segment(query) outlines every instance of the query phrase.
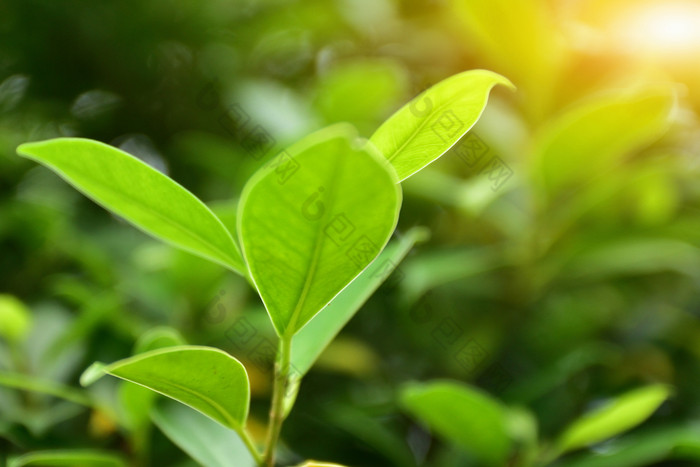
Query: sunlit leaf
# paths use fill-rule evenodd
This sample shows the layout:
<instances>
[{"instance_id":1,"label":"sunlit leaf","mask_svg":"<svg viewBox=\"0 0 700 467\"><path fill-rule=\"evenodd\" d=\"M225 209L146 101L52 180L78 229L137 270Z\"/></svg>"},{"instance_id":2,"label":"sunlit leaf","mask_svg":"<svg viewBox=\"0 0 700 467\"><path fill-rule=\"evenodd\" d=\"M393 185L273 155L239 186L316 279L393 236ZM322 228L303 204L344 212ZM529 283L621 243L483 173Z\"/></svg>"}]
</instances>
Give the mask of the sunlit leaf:
<instances>
[{"instance_id":1,"label":"sunlit leaf","mask_svg":"<svg viewBox=\"0 0 700 467\"><path fill-rule=\"evenodd\" d=\"M177 346L148 352L107 365L96 362L81 375L81 384L88 385L107 374L141 385L185 404L201 412L227 427L237 430L241 430L247 418L249 403L249 386L247 374L242 364L237 360L219 349L197 346Z\"/></svg>"},{"instance_id":2,"label":"sunlit leaf","mask_svg":"<svg viewBox=\"0 0 700 467\"><path fill-rule=\"evenodd\" d=\"M441 437L456 444L475 456L488 465L504 465L512 444L508 434L507 414L504 407L485 393L467 385L451 382L432 382L423 384L415 383L406 385L401 392L401 403L405 409Z\"/></svg>"},{"instance_id":3,"label":"sunlit leaf","mask_svg":"<svg viewBox=\"0 0 700 467\"><path fill-rule=\"evenodd\" d=\"M225 428L190 408L175 403L164 401L166 402L155 407L151 414L152 419L161 431L174 443L200 464L206 467L255 467L255 462L237 433Z\"/></svg>"},{"instance_id":4,"label":"sunlit leaf","mask_svg":"<svg viewBox=\"0 0 700 467\"><path fill-rule=\"evenodd\" d=\"M470 130L480 117L486 105L491 89L498 84L513 87L507 79L497 74L483 70L472 70L447 78L425 91L399 110L380 126L370 140L395 168L400 180L404 180L437 159L458 142L460 138Z\"/></svg>"},{"instance_id":5,"label":"sunlit leaf","mask_svg":"<svg viewBox=\"0 0 700 467\"><path fill-rule=\"evenodd\" d=\"M300 329L375 259L389 239L396 225L401 201L400 187L391 168L371 146L358 141L353 129L345 125L335 125L313 134L283 151L277 159L257 173L247 184L241 197L238 214L238 233L251 276L260 294L278 334L291 336Z\"/></svg>"},{"instance_id":6,"label":"sunlit leaf","mask_svg":"<svg viewBox=\"0 0 700 467\"><path fill-rule=\"evenodd\" d=\"M657 409L670 395L670 390L667 386L656 384L632 390L616 398L602 406L586 414L567 428L560 437L558 444L560 450L564 452L587 446L605 440L628 430L640 424L653 414Z\"/></svg>"},{"instance_id":7,"label":"sunlit leaf","mask_svg":"<svg viewBox=\"0 0 700 467\"><path fill-rule=\"evenodd\" d=\"M199 199L171 179L134 157L114 147L95 141L78 138L59 138L47 141L22 144L17 150L19 154L47 166L94 201L124 218L145 232L172 245L224 265L237 272L244 270L240 253L231 235L217 218Z\"/></svg>"},{"instance_id":8,"label":"sunlit leaf","mask_svg":"<svg viewBox=\"0 0 700 467\"><path fill-rule=\"evenodd\" d=\"M72 450L60 451L43 451L26 454L9 460L8 467L39 466L51 467L58 466L85 467L125 467L127 464L120 456L113 454L95 450Z\"/></svg>"},{"instance_id":9,"label":"sunlit leaf","mask_svg":"<svg viewBox=\"0 0 700 467\"><path fill-rule=\"evenodd\" d=\"M339 294L298 333L293 340L291 361L294 368L301 375L306 373L328 345L367 300L397 267L415 244L428 234L422 229L412 229L396 240L391 242L374 262L366 269L347 287Z\"/></svg>"}]
</instances>

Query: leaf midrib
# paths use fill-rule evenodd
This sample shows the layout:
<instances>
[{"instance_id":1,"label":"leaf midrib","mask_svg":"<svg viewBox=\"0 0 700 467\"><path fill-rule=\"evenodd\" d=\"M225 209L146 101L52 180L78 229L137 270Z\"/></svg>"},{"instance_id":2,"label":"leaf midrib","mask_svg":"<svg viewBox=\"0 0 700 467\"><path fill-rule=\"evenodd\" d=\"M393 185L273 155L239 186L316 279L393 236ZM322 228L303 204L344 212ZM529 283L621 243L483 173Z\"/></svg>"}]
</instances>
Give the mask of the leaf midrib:
<instances>
[{"instance_id":1,"label":"leaf midrib","mask_svg":"<svg viewBox=\"0 0 700 467\"><path fill-rule=\"evenodd\" d=\"M313 280L317 271L321 251L326 238L321 234L324 224L319 220L315 235L314 249L311 260L308 265L306 278L298 299L297 303L284 332L285 334L293 330L298 320L301 311L304 305ZM330 180L331 188L329 191L329 199L326 214L331 212L331 206L334 206L337 192L336 183L340 172L339 168L344 162L342 155L338 157L339 163L333 165L332 175Z\"/></svg>"},{"instance_id":2,"label":"leaf midrib","mask_svg":"<svg viewBox=\"0 0 700 467\"><path fill-rule=\"evenodd\" d=\"M169 386L187 393L198 398L202 401L207 404L225 420L231 428L238 428L241 424L235 419L229 413L224 407L205 395L199 392L174 382L157 377L149 376L150 380L167 388ZM128 379L128 381L135 383L170 397L162 391L157 390L153 387ZM126 379L125 377L115 373L111 373L115 376ZM188 406L191 404L181 401L183 403Z\"/></svg>"},{"instance_id":3,"label":"leaf midrib","mask_svg":"<svg viewBox=\"0 0 700 467\"><path fill-rule=\"evenodd\" d=\"M414 140L418 133L423 127L427 125L428 121L434 114L440 111L454 101L459 99L457 97L456 99L450 100L440 105L435 109L430 112L430 115L426 116L419 124L409 137L402 143L400 147L391 154L387 159L391 163L398 155L408 144Z\"/></svg>"}]
</instances>

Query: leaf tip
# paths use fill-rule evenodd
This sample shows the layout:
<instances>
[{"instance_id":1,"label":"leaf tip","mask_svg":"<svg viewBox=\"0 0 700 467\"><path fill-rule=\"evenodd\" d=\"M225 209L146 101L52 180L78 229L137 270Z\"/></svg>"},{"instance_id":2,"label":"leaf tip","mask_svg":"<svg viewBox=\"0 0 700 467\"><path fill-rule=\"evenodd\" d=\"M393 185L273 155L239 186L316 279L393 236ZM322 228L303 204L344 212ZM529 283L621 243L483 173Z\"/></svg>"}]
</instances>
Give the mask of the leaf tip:
<instances>
[{"instance_id":1,"label":"leaf tip","mask_svg":"<svg viewBox=\"0 0 700 467\"><path fill-rule=\"evenodd\" d=\"M81 386L86 387L91 385L101 378L106 374L106 365L100 362L95 362L89 367L84 371L80 377L80 382Z\"/></svg>"}]
</instances>

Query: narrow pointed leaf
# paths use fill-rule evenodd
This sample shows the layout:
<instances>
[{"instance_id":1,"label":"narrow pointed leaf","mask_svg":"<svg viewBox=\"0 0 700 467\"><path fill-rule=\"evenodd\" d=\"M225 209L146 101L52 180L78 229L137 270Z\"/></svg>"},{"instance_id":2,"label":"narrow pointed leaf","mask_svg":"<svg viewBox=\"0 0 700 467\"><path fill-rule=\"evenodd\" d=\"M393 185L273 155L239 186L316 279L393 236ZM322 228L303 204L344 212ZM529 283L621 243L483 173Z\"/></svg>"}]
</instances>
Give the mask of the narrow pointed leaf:
<instances>
[{"instance_id":1,"label":"narrow pointed leaf","mask_svg":"<svg viewBox=\"0 0 700 467\"><path fill-rule=\"evenodd\" d=\"M640 424L653 414L658 408L671 394L670 390L666 385L654 384L630 391L599 408L590 412L572 424L561 436L558 443L561 453L587 446L605 440L628 430Z\"/></svg>"},{"instance_id":2,"label":"narrow pointed leaf","mask_svg":"<svg viewBox=\"0 0 700 467\"><path fill-rule=\"evenodd\" d=\"M214 422L210 419L187 407L172 402L164 401L165 403L157 405L151 413L152 420L165 435L193 459L205 467L255 467L255 463L245 445L236 432L229 430Z\"/></svg>"},{"instance_id":3,"label":"narrow pointed leaf","mask_svg":"<svg viewBox=\"0 0 700 467\"><path fill-rule=\"evenodd\" d=\"M216 216L194 195L165 175L152 168L138 159L114 147L92 140L77 138L59 138L40 142L22 144L17 150L19 154L42 164L52 170L87 196L102 206L127 220L143 231L174 246L221 264L239 273L245 269L238 248L231 235Z\"/></svg>"},{"instance_id":4,"label":"narrow pointed leaf","mask_svg":"<svg viewBox=\"0 0 700 467\"><path fill-rule=\"evenodd\" d=\"M483 392L467 385L450 382L433 382L422 384L417 383L406 385L401 394L401 403L406 410L443 438L454 443L480 459L486 465L503 466L510 452L511 442L508 433L506 410L502 405Z\"/></svg>"},{"instance_id":5,"label":"narrow pointed leaf","mask_svg":"<svg viewBox=\"0 0 700 467\"><path fill-rule=\"evenodd\" d=\"M43 451L26 454L9 460L8 467L41 466L50 467L59 466L82 467L125 467L127 464L121 457L114 454L93 450L68 450L64 451Z\"/></svg>"},{"instance_id":6,"label":"narrow pointed leaf","mask_svg":"<svg viewBox=\"0 0 700 467\"><path fill-rule=\"evenodd\" d=\"M175 346L143 353L108 365L97 363L88 368L81 377L81 384L88 385L107 374L141 385L191 407L210 417L225 426L238 431L244 426L247 417L249 404L249 384L247 374L242 364L237 360L219 349L197 346Z\"/></svg>"},{"instance_id":7,"label":"narrow pointed leaf","mask_svg":"<svg viewBox=\"0 0 700 467\"><path fill-rule=\"evenodd\" d=\"M395 173L370 144L359 144L354 130L346 125L335 125L313 134L290 147L269 165L262 169L246 184L239 204L238 219L238 232L251 277L259 292L278 334L291 336L300 329L375 259L389 239L396 225L401 201L401 194Z\"/></svg>"},{"instance_id":8,"label":"narrow pointed leaf","mask_svg":"<svg viewBox=\"0 0 700 467\"><path fill-rule=\"evenodd\" d=\"M377 129L370 140L395 168L400 180L406 179L443 155L467 133L479 119L486 106L491 89L499 84L513 88L512 84L502 76L486 70L471 70L456 75L442 81L425 91L395 113Z\"/></svg>"},{"instance_id":9,"label":"narrow pointed leaf","mask_svg":"<svg viewBox=\"0 0 700 467\"><path fill-rule=\"evenodd\" d=\"M397 267L415 244L427 235L424 229L416 228L407 232L399 239L391 242L374 262L366 269L347 287L339 294L298 333L293 340L291 361L294 368L300 375L306 374L324 350L367 300Z\"/></svg>"}]
</instances>

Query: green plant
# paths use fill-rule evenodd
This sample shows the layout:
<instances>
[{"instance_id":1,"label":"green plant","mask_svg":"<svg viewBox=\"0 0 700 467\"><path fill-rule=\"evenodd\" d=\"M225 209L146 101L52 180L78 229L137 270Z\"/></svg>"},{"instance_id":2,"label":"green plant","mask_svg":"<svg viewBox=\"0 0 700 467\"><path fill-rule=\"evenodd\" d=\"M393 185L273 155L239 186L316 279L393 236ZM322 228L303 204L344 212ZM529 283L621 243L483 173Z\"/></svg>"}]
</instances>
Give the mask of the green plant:
<instances>
[{"instance_id":1,"label":"green plant","mask_svg":"<svg viewBox=\"0 0 700 467\"><path fill-rule=\"evenodd\" d=\"M209 444L216 437L229 440L224 446L236 460L232 465L273 466L282 423L292 409L301 379L324 348L380 284L377 271L380 253L395 266L421 234L414 230L385 249L397 225L401 201L401 181L421 170L446 152L475 124L485 107L490 90L497 84L512 86L504 77L481 69L456 75L429 89L394 114L367 140L361 140L351 126L342 123L320 130L287 148L249 179L238 202L234 232L201 201L171 179L133 157L111 146L81 138L63 138L20 145L17 152L50 168L90 198L147 233L171 245L217 263L247 278L260 295L279 338L273 393L265 446L257 446L246 429L249 400L249 380L242 363L216 348L184 345L177 336L147 336L133 357L110 364L95 363L82 375L81 384L88 385L107 374L132 382L192 407L232 432L223 434L209 419L193 417L185 426L170 408L151 408L152 398L140 389L123 397L128 411L153 414L155 423L195 458L206 465L216 465ZM195 425L212 434L210 439L194 440L186 435ZM130 427L136 431L141 422L136 421ZM22 387L24 382L13 379L15 386Z\"/></svg>"},{"instance_id":2,"label":"green plant","mask_svg":"<svg viewBox=\"0 0 700 467\"><path fill-rule=\"evenodd\" d=\"M507 406L478 389L465 384L447 381L436 381L428 383L409 383L401 390L401 403L404 409L436 432L440 436L476 458L484 465L495 466L505 465L524 466L539 466L548 465L566 453L607 440L632 428L646 420L670 395L670 388L660 384L654 384L632 390L593 409L571 424L553 442L540 441L535 416L524 408Z\"/></svg>"}]
</instances>

